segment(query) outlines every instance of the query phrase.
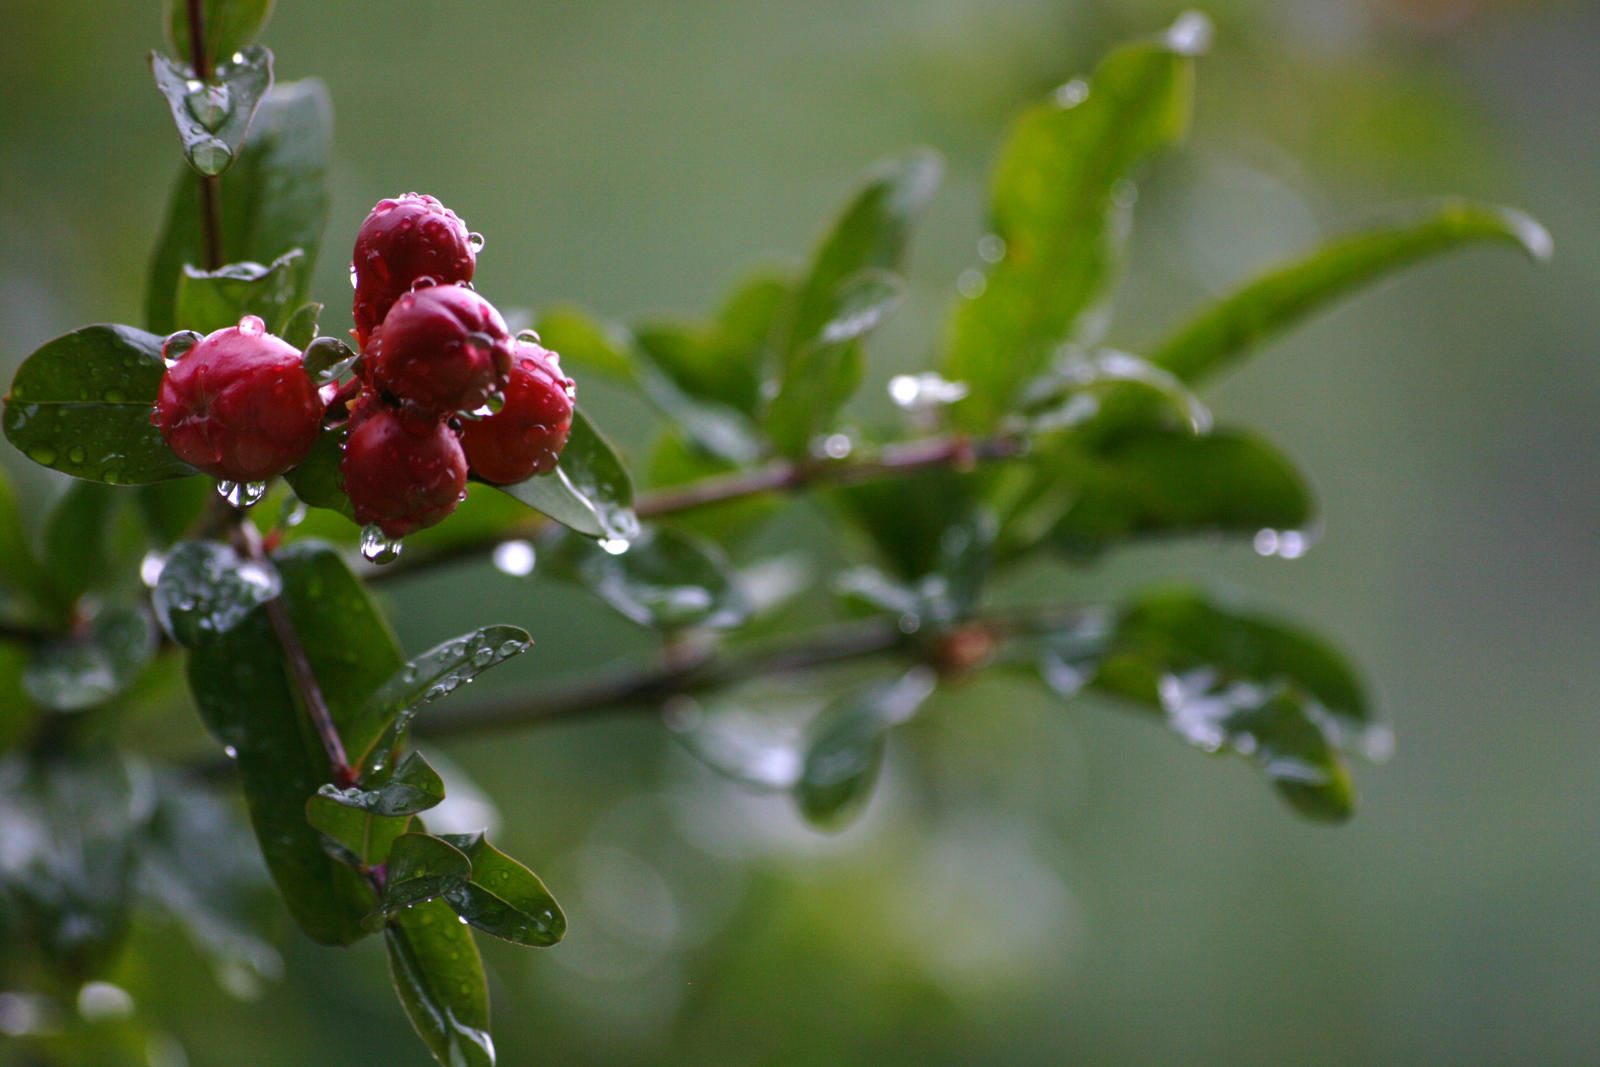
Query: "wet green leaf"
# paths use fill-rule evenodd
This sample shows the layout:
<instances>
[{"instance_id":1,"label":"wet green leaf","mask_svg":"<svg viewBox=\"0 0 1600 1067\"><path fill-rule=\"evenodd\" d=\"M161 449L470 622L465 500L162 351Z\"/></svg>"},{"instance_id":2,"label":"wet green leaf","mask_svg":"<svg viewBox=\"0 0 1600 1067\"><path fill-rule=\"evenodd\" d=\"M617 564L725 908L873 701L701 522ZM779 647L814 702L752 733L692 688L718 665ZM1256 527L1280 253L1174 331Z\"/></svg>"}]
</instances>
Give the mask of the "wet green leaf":
<instances>
[{"instance_id":1,"label":"wet green leaf","mask_svg":"<svg viewBox=\"0 0 1600 1067\"><path fill-rule=\"evenodd\" d=\"M348 345L338 338L329 336L316 339L303 348L302 362L307 375L319 386L335 381L353 368L357 355Z\"/></svg>"},{"instance_id":2,"label":"wet green leaf","mask_svg":"<svg viewBox=\"0 0 1600 1067\"><path fill-rule=\"evenodd\" d=\"M330 776L328 761L287 674L278 640L263 610L258 609L226 633L192 651L188 664L189 685L206 725L221 744L233 750L251 819L269 868L294 918L312 938L327 943L348 943L363 935L361 920L372 909L372 893L355 871L326 855L320 834L306 821L306 802ZM332 545L302 540L282 549L272 557L283 583L282 599L335 724L342 728L401 662L394 639L363 588Z\"/></svg>"},{"instance_id":3,"label":"wet green leaf","mask_svg":"<svg viewBox=\"0 0 1600 1067\"><path fill-rule=\"evenodd\" d=\"M342 426L323 431L304 460L284 476L296 496L307 505L334 511L355 523L353 506L342 488L342 480L339 469L343 453L342 446L345 430Z\"/></svg>"},{"instance_id":4,"label":"wet green leaf","mask_svg":"<svg viewBox=\"0 0 1600 1067\"><path fill-rule=\"evenodd\" d=\"M388 914L443 896L447 891L464 886L472 876L472 865L468 856L451 843L430 834L412 831L400 834L393 839L388 851L387 875L380 912Z\"/></svg>"},{"instance_id":5,"label":"wet green leaf","mask_svg":"<svg viewBox=\"0 0 1600 1067\"><path fill-rule=\"evenodd\" d=\"M407 830L410 816L438 805L445 797L444 785L439 776L420 754L412 752L400 765L389 780L376 789L341 788L326 783L307 801L306 816L310 824L329 837L352 860L365 868L387 863L393 841Z\"/></svg>"},{"instance_id":6,"label":"wet green leaf","mask_svg":"<svg viewBox=\"0 0 1600 1067\"><path fill-rule=\"evenodd\" d=\"M371 694L343 729L354 765L360 767L365 785L384 781L408 739L411 723L421 708L471 681L477 675L529 649L533 641L526 631L514 626L494 625L452 638L403 664Z\"/></svg>"},{"instance_id":7,"label":"wet green leaf","mask_svg":"<svg viewBox=\"0 0 1600 1067\"><path fill-rule=\"evenodd\" d=\"M275 569L255 560L241 559L230 546L214 541L186 541L176 545L167 556L158 581L151 595L152 606L162 627L174 642L192 649L231 630L248 616L257 606L281 593L281 581Z\"/></svg>"},{"instance_id":8,"label":"wet green leaf","mask_svg":"<svg viewBox=\"0 0 1600 1067\"><path fill-rule=\"evenodd\" d=\"M277 84L263 97L252 128L233 168L221 179L222 254L225 261L247 261L269 264L294 248L306 253L297 263L288 307L304 303L328 211L327 173L330 165L332 110L325 85L316 79ZM185 166L169 202L166 224L150 269L146 305L147 326L163 335L178 329L176 293L183 266L207 267L200 217L199 177Z\"/></svg>"},{"instance_id":9,"label":"wet green leaf","mask_svg":"<svg viewBox=\"0 0 1600 1067\"><path fill-rule=\"evenodd\" d=\"M273 55L266 47L250 45L220 58L210 81L201 81L185 62L178 62L159 52L150 52L149 59L156 86L167 101L185 154L191 166L201 175L216 176L228 170L238 156L261 99L273 83Z\"/></svg>"},{"instance_id":10,"label":"wet green leaf","mask_svg":"<svg viewBox=\"0 0 1600 1067\"><path fill-rule=\"evenodd\" d=\"M1109 54L1088 82L1073 80L1015 120L991 179L991 234L980 248L987 265L958 302L949 324L943 374L970 387L969 396L953 405L952 414L966 430L987 430L1010 411L1020 392L1045 367L1051 353L1083 324L1084 316L1105 298L1118 271L1127 207L1125 177L1148 155L1181 139L1188 125L1194 54L1203 48L1208 29L1202 17L1190 12L1160 37L1130 43Z\"/></svg>"},{"instance_id":11,"label":"wet green leaf","mask_svg":"<svg viewBox=\"0 0 1600 1067\"><path fill-rule=\"evenodd\" d=\"M206 55L214 61L220 61L243 49L253 41L271 14L274 0L204 0L202 14ZM168 40L176 54L187 59L191 54L186 0L167 0L165 21Z\"/></svg>"},{"instance_id":12,"label":"wet green leaf","mask_svg":"<svg viewBox=\"0 0 1600 1067\"><path fill-rule=\"evenodd\" d=\"M646 527L624 552L616 554L591 541L565 535L540 551L540 573L578 583L632 621L644 626L670 631L695 626L717 629L736 627L748 618L751 606L725 554L713 543L675 529Z\"/></svg>"},{"instance_id":13,"label":"wet green leaf","mask_svg":"<svg viewBox=\"0 0 1600 1067\"><path fill-rule=\"evenodd\" d=\"M801 344L784 364L778 390L766 414L766 429L777 449L793 459L808 456L813 437L829 429L838 411L859 387L865 369L860 340L884 321L904 297L904 283L891 272L868 268L840 283L834 294L833 316L824 321L811 339Z\"/></svg>"},{"instance_id":14,"label":"wet green leaf","mask_svg":"<svg viewBox=\"0 0 1600 1067\"><path fill-rule=\"evenodd\" d=\"M1354 810L1354 786L1340 749L1382 759L1391 743L1388 731L1374 722L1363 684L1343 656L1323 638L1275 618L1218 603L1190 589L1145 592L1108 619L1091 617L1047 641L1040 663L1041 675L1056 691L1069 696L1086 685L1160 712L1175 732L1206 752L1226 749L1244 757L1264 772L1295 809L1313 818L1343 819Z\"/></svg>"},{"instance_id":15,"label":"wet green leaf","mask_svg":"<svg viewBox=\"0 0 1600 1067\"><path fill-rule=\"evenodd\" d=\"M466 855L471 861L471 881L445 891L444 899L471 926L497 937L520 945L543 947L558 943L565 934L566 920L557 903L537 876L526 867L489 844L482 833L460 835L443 835L442 839Z\"/></svg>"},{"instance_id":16,"label":"wet green leaf","mask_svg":"<svg viewBox=\"0 0 1600 1067\"><path fill-rule=\"evenodd\" d=\"M285 341L297 349L305 350L318 335L318 321L324 305L316 302L309 302L301 305L288 316L282 328L281 335Z\"/></svg>"},{"instance_id":17,"label":"wet green leaf","mask_svg":"<svg viewBox=\"0 0 1600 1067\"><path fill-rule=\"evenodd\" d=\"M246 315L258 315L267 325L269 332L281 331L287 318L302 252L295 248L266 266L252 262L233 263L212 272L204 272L186 264L179 281L177 295L177 317L184 327L204 334L235 325Z\"/></svg>"},{"instance_id":18,"label":"wet green leaf","mask_svg":"<svg viewBox=\"0 0 1600 1067\"><path fill-rule=\"evenodd\" d=\"M1200 437L1182 430L1149 430L1116 439L1078 467L1063 457L1060 473L1073 493L1072 501L1050 533L1051 544L1074 555L1094 555L1115 544L1137 537L1185 535L1208 531L1253 535L1261 531L1293 531L1295 536L1314 519L1314 503L1301 475L1282 453L1262 439L1239 431L1221 430Z\"/></svg>"},{"instance_id":19,"label":"wet green leaf","mask_svg":"<svg viewBox=\"0 0 1600 1067\"><path fill-rule=\"evenodd\" d=\"M616 541L630 541L639 534L639 523L632 509L633 493L631 479L612 445L597 431L582 410L575 407L570 434L556 471L512 485L495 487L545 515L586 536Z\"/></svg>"},{"instance_id":20,"label":"wet green leaf","mask_svg":"<svg viewBox=\"0 0 1600 1067\"><path fill-rule=\"evenodd\" d=\"M935 688L935 676L929 668L917 667L893 683L883 683L840 698L824 709L808 727L802 771L793 791L800 812L812 826L826 830L840 830L858 815L868 800L882 764L887 731L912 717Z\"/></svg>"},{"instance_id":21,"label":"wet green leaf","mask_svg":"<svg viewBox=\"0 0 1600 1067\"><path fill-rule=\"evenodd\" d=\"M391 977L399 999L419 1037L442 1067L494 1067L495 1055L489 1033L489 1007L487 983L477 948L469 931L443 902L431 901L399 913L385 928Z\"/></svg>"},{"instance_id":22,"label":"wet green leaf","mask_svg":"<svg viewBox=\"0 0 1600 1067\"><path fill-rule=\"evenodd\" d=\"M1477 242L1510 242L1538 261L1551 255L1551 237L1537 221L1517 210L1452 199L1417 217L1333 239L1299 259L1262 274L1184 324L1151 354L1150 361L1188 382L1198 381L1243 356L1247 351L1358 288L1429 257Z\"/></svg>"},{"instance_id":23,"label":"wet green leaf","mask_svg":"<svg viewBox=\"0 0 1600 1067\"><path fill-rule=\"evenodd\" d=\"M575 305L565 304L544 308L536 318L535 327L543 346L559 354L563 368L570 375L594 373L625 382L633 382L635 378L631 339L622 328L594 317L586 310Z\"/></svg>"},{"instance_id":24,"label":"wet green leaf","mask_svg":"<svg viewBox=\"0 0 1600 1067\"><path fill-rule=\"evenodd\" d=\"M132 606L103 609L86 627L40 646L32 655L22 678L23 690L40 705L58 711L77 711L103 704L133 684L156 650L156 634L146 613Z\"/></svg>"},{"instance_id":25,"label":"wet green leaf","mask_svg":"<svg viewBox=\"0 0 1600 1067\"><path fill-rule=\"evenodd\" d=\"M29 356L18 369L5 404L4 427L7 439L34 462L86 480L125 484L145 483L193 475L196 470L178 459L149 420L165 366L161 357L162 337L119 324L86 326L49 342Z\"/></svg>"}]
</instances>

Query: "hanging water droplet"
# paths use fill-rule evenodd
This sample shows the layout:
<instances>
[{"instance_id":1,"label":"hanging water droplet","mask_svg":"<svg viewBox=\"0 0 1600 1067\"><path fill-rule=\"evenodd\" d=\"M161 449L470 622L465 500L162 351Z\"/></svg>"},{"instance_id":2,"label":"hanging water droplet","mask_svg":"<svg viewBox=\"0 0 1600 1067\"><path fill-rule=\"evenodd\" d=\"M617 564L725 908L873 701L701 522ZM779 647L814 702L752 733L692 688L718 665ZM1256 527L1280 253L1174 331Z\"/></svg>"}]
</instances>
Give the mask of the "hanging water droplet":
<instances>
[{"instance_id":1,"label":"hanging water droplet","mask_svg":"<svg viewBox=\"0 0 1600 1067\"><path fill-rule=\"evenodd\" d=\"M359 283L358 272L356 264L352 261L349 268L349 277L350 283L353 289L359 288Z\"/></svg>"},{"instance_id":2,"label":"hanging water droplet","mask_svg":"<svg viewBox=\"0 0 1600 1067\"><path fill-rule=\"evenodd\" d=\"M970 391L965 382L952 382L933 372L926 372L918 375L899 375L892 378L888 386L889 395L894 403L903 410L910 411L926 410L953 403L964 398Z\"/></svg>"},{"instance_id":3,"label":"hanging water droplet","mask_svg":"<svg viewBox=\"0 0 1600 1067\"><path fill-rule=\"evenodd\" d=\"M231 759L237 758L237 749L231 745L226 745L223 751L226 756Z\"/></svg>"},{"instance_id":4,"label":"hanging water droplet","mask_svg":"<svg viewBox=\"0 0 1600 1067\"><path fill-rule=\"evenodd\" d=\"M1055 101L1061 108L1070 108L1081 104L1089 96L1089 85L1081 79L1075 78L1057 88L1054 94Z\"/></svg>"},{"instance_id":5,"label":"hanging water droplet","mask_svg":"<svg viewBox=\"0 0 1600 1067\"><path fill-rule=\"evenodd\" d=\"M225 171L233 160L233 150L225 143L214 136L204 136L186 146L186 153L193 167L203 175L213 177Z\"/></svg>"},{"instance_id":6,"label":"hanging water droplet","mask_svg":"<svg viewBox=\"0 0 1600 1067\"><path fill-rule=\"evenodd\" d=\"M468 246L475 255L481 253L486 242L484 236L480 233L474 231L469 233L467 239Z\"/></svg>"},{"instance_id":7,"label":"hanging water droplet","mask_svg":"<svg viewBox=\"0 0 1600 1067\"><path fill-rule=\"evenodd\" d=\"M227 85L217 84L192 87L184 99L185 107L206 131L216 131L229 117L232 107L231 97Z\"/></svg>"},{"instance_id":8,"label":"hanging water droplet","mask_svg":"<svg viewBox=\"0 0 1600 1067\"><path fill-rule=\"evenodd\" d=\"M159 582L165 563L165 556L157 551L151 550L142 557L139 569L141 582L148 588L153 589Z\"/></svg>"},{"instance_id":9,"label":"hanging water droplet","mask_svg":"<svg viewBox=\"0 0 1600 1067\"><path fill-rule=\"evenodd\" d=\"M607 553L613 555L621 555L627 552L631 546L628 540L621 538L606 538L598 541L598 546Z\"/></svg>"},{"instance_id":10,"label":"hanging water droplet","mask_svg":"<svg viewBox=\"0 0 1600 1067\"><path fill-rule=\"evenodd\" d=\"M534 547L528 540L508 540L497 545L493 551L492 557L493 565L502 572L513 577L524 577L533 572L536 562L536 555Z\"/></svg>"},{"instance_id":11,"label":"hanging water droplet","mask_svg":"<svg viewBox=\"0 0 1600 1067\"><path fill-rule=\"evenodd\" d=\"M364 558L375 564L386 564L399 558L402 547L401 540L388 538L377 524L369 524L362 529L360 540L360 551Z\"/></svg>"},{"instance_id":12,"label":"hanging water droplet","mask_svg":"<svg viewBox=\"0 0 1600 1067\"><path fill-rule=\"evenodd\" d=\"M267 486L265 481L239 482L228 480L218 480L217 491L232 506L240 509L252 506L260 501L265 495Z\"/></svg>"}]
</instances>

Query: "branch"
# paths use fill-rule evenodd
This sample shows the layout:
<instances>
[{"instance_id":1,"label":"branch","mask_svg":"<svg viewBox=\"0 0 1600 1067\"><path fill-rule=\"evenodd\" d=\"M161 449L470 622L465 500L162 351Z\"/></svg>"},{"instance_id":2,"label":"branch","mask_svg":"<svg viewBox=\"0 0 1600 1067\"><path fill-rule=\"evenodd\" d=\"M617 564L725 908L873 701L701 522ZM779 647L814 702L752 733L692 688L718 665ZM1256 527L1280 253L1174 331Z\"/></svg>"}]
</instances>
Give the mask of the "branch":
<instances>
[{"instance_id":1,"label":"branch","mask_svg":"<svg viewBox=\"0 0 1600 1067\"><path fill-rule=\"evenodd\" d=\"M198 185L202 235L207 271L215 271L225 263L221 237L219 177L213 175L200 175ZM190 42L190 63L196 78L203 82L209 82L214 74L212 59L207 53L204 32L204 0L187 0L187 18Z\"/></svg>"},{"instance_id":2,"label":"branch","mask_svg":"<svg viewBox=\"0 0 1600 1067\"><path fill-rule=\"evenodd\" d=\"M746 471L720 475L642 495L635 503L634 511L642 519L652 519L715 504L774 492L795 493L816 485L850 485L904 475L926 469L945 466L968 470L979 463L1001 461L1026 454L1028 438L1018 433L1003 433L974 439L958 435L934 437L884 446L875 456L858 460L793 462L780 459ZM463 541L420 556L402 558L370 573L368 581L381 582L491 552L501 542L532 536L549 522L541 516L475 539Z\"/></svg>"}]
</instances>

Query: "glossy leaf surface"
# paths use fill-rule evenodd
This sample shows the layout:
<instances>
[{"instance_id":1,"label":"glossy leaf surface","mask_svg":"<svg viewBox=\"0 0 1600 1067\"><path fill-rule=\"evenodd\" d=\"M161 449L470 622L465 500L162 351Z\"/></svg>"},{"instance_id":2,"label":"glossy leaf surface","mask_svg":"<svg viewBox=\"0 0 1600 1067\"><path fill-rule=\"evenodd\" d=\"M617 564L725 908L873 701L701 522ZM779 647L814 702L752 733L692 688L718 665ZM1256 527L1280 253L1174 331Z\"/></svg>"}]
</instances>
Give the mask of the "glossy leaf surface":
<instances>
[{"instance_id":1,"label":"glossy leaf surface","mask_svg":"<svg viewBox=\"0 0 1600 1067\"><path fill-rule=\"evenodd\" d=\"M441 1067L493 1067L496 1058L489 1034L489 1001L487 983L479 953L469 930L442 901L430 901L400 912L384 927L391 976L398 997L419 1037Z\"/></svg>"},{"instance_id":2,"label":"glossy leaf surface","mask_svg":"<svg viewBox=\"0 0 1600 1067\"><path fill-rule=\"evenodd\" d=\"M541 552L541 573L577 582L631 620L643 626L670 631L691 626L727 628L739 625L750 615L750 605L725 554L715 544L683 532L662 528L645 528L624 552L615 554L593 542L566 535Z\"/></svg>"},{"instance_id":3,"label":"glossy leaf surface","mask_svg":"<svg viewBox=\"0 0 1600 1067\"><path fill-rule=\"evenodd\" d=\"M221 240L223 261L270 263L294 248L306 253L296 264L289 307L304 303L328 211L327 177L331 155L332 108L325 85L316 79L277 84L265 95L235 165L221 179ZM162 335L184 327L177 317L176 293L183 266L208 267L202 234L198 176L185 166L169 202L165 227L151 264L146 301L147 326Z\"/></svg>"},{"instance_id":4,"label":"glossy leaf surface","mask_svg":"<svg viewBox=\"0 0 1600 1067\"><path fill-rule=\"evenodd\" d=\"M1071 339L1083 316L1104 298L1118 271L1123 226L1116 216L1125 209L1120 184L1143 158L1182 138L1188 124L1194 55L1207 35L1204 20L1192 13L1182 17L1166 35L1125 45L1109 55L1087 82L1073 80L1015 121L996 166L991 186L989 262L954 310L946 343L945 377L968 384L970 394L951 409L962 427L985 431L1010 410L1021 389L1042 370L1055 346Z\"/></svg>"},{"instance_id":5,"label":"glossy leaf surface","mask_svg":"<svg viewBox=\"0 0 1600 1067\"><path fill-rule=\"evenodd\" d=\"M156 634L145 611L131 607L104 608L84 629L61 636L39 647L31 657L21 680L26 694L43 706L58 711L77 711L103 704L133 684L156 650Z\"/></svg>"},{"instance_id":6,"label":"glossy leaf surface","mask_svg":"<svg viewBox=\"0 0 1600 1067\"><path fill-rule=\"evenodd\" d=\"M920 666L893 683L881 684L840 698L823 710L808 728L802 771L793 791L800 812L812 825L825 830L841 829L859 814L869 798L882 764L886 735L891 728L911 718L934 689L935 679L932 670Z\"/></svg>"},{"instance_id":7,"label":"glossy leaf surface","mask_svg":"<svg viewBox=\"0 0 1600 1067\"><path fill-rule=\"evenodd\" d=\"M1548 259L1552 249L1550 234L1530 216L1512 209L1457 200L1446 202L1419 217L1336 238L1299 259L1260 275L1187 322L1151 354L1150 361L1186 381L1198 381L1244 356L1251 349L1358 288L1418 262L1475 242L1514 243L1535 260Z\"/></svg>"},{"instance_id":8,"label":"glossy leaf surface","mask_svg":"<svg viewBox=\"0 0 1600 1067\"><path fill-rule=\"evenodd\" d=\"M149 420L165 366L161 357L162 337L119 324L86 326L49 342L29 356L18 369L5 404L4 427L7 439L34 462L83 479L118 484L138 484L193 475L196 470L178 459Z\"/></svg>"},{"instance_id":9,"label":"glossy leaf surface","mask_svg":"<svg viewBox=\"0 0 1600 1067\"><path fill-rule=\"evenodd\" d=\"M558 522L588 537L629 542L638 534L639 525L632 509L633 484L614 447L599 433L581 409L574 409L570 435L555 472L497 488Z\"/></svg>"},{"instance_id":10,"label":"glossy leaf surface","mask_svg":"<svg viewBox=\"0 0 1600 1067\"><path fill-rule=\"evenodd\" d=\"M392 840L387 859L387 877L380 911L391 914L408 907L443 896L448 890L462 886L472 877L472 863L464 852L441 838L414 830L399 835Z\"/></svg>"},{"instance_id":11,"label":"glossy leaf surface","mask_svg":"<svg viewBox=\"0 0 1600 1067\"><path fill-rule=\"evenodd\" d=\"M461 851L471 860L471 879L465 884L452 888L445 893L445 899L456 912L472 926L501 939L528 946L543 947L558 943L565 934L566 920L559 907L542 882L531 870L489 844L482 833L443 836L443 840Z\"/></svg>"},{"instance_id":12,"label":"glossy leaf surface","mask_svg":"<svg viewBox=\"0 0 1600 1067\"><path fill-rule=\"evenodd\" d=\"M174 547L166 558L151 597L152 606L163 629L176 643L192 649L239 625L258 605L278 595L283 587L276 569L253 560L241 559L230 546L214 541L185 541Z\"/></svg>"},{"instance_id":13,"label":"glossy leaf surface","mask_svg":"<svg viewBox=\"0 0 1600 1067\"><path fill-rule=\"evenodd\" d=\"M310 824L334 840L350 857L363 866L373 866L387 862L392 842L407 829L410 816L436 806L444 799L445 791L441 778L418 752L406 757L389 780L376 789L340 788L326 783L307 801L306 814Z\"/></svg>"},{"instance_id":14,"label":"glossy leaf surface","mask_svg":"<svg viewBox=\"0 0 1600 1067\"><path fill-rule=\"evenodd\" d=\"M246 46L217 63L212 80L201 82L185 63L179 63L157 51L150 54L150 65L157 87L168 103L185 155L191 165L200 175L215 176L227 171L237 157L262 97L272 85L273 55L262 46Z\"/></svg>"},{"instance_id":15,"label":"glossy leaf surface","mask_svg":"<svg viewBox=\"0 0 1600 1067\"><path fill-rule=\"evenodd\" d=\"M342 443L346 433L344 427L334 427L323 431L305 458L284 476L296 496L307 505L333 511L355 523L353 506L343 490L339 467L343 456Z\"/></svg>"},{"instance_id":16,"label":"glossy leaf surface","mask_svg":"<svg viewBox=\"0 0 1600 1067\"><path fill-rule=\"evenodd\" d=\"M269 332L278 332L283 329L295 296L293 289L303 254L297 249L286 253L268 265L251 262L233 263L212 272L204 272L186 264L179 281L177 295L178 319L185 327L204 334L236 325L244 315L258 315L267 325Z\"/></svg>"}]
</instances>

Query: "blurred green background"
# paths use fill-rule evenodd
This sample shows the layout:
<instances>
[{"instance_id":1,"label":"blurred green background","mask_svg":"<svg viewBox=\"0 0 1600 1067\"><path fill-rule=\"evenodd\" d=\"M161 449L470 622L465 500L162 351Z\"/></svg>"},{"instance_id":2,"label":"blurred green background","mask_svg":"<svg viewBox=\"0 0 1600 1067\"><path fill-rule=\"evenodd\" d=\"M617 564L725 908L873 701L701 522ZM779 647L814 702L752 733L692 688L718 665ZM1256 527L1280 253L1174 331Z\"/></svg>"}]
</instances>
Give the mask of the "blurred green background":
<instances>
[{"instance_id":1,"label":"blurred green background","mask_svg":"<svg viewBox=\"0 0 1600 1067\"><path fill-rule=\"evenodd\" d=\"M1502 250L1472 251L1407 275L1314 322L1208 394L1219 416L1265 429L1311 474L1327 517L1322 541L1302 560L1258 559L1246 545L1140 550L1092 571L1031 574L1032 592L1081 595L1171 576L1202 576L1320 627L1363 664L1398 737L1390 763L1357 769L1365 803L1353 822L1336 830L1300 822L1240 762L1207 759L1145 718L1087 702L1065 706L999 680L945 693L893 741L886 777L864 820L837 838L808 832L782 800L750 796L709 776L648 720L613 718L457 742L443 750L499 807L501 842L541 872L572 920L568 941L541 953L485 944L504 1064L1586 1063L1600 1046L1599 566L1600 476L1594 463L1600 371L1600 8L1584 0L1231 0L1210 5L1217 45L1201 65L1195 133L1144 175L1116 342L1137 351L1207 295L1387 203L1455 192L1528 208L1554 232L1556 259L1541 270ZM874 349L873 383L924 365L955 276L974 261L986 167L1008 116L1129 35L1164 27L1182 5L1034 0L894 0L396 3L281 1L265 36L281 78L323 76L336 105L335 207L314 295L329 303L325 332L348 328L344 250L372 201L410 189L436 194L487 236L477 287L505 308L574 299L607 316L700 315L748 264L803 253L860 170L879 155L925 143L945 154L947 179L913 247L911 298ZM0 12L0 348L6 372L42 341L86 321L139 322L143 273L179 153L143 54L161 43L157 5L5 0ZM283 979L219 992L207 967L146 930L121 979L159 1031L152 1064L424 1063L387 983L377 945L340 953L285 934ZM502 684L530 686L647 648L644 639L565 586L502 580L486 565L384 588L407 650L489 621L525 625L539 645ZM648 437L636 403L580 382L590 409L637 454ZM786 550L821 519L802 504L746 554ZM206 749L192 716L147 721L174 751ZM15 470L26 486L49 490L41 471ZM866 398L859 417L884 417L887 403Z\"/></svg>"}]
</instances>

